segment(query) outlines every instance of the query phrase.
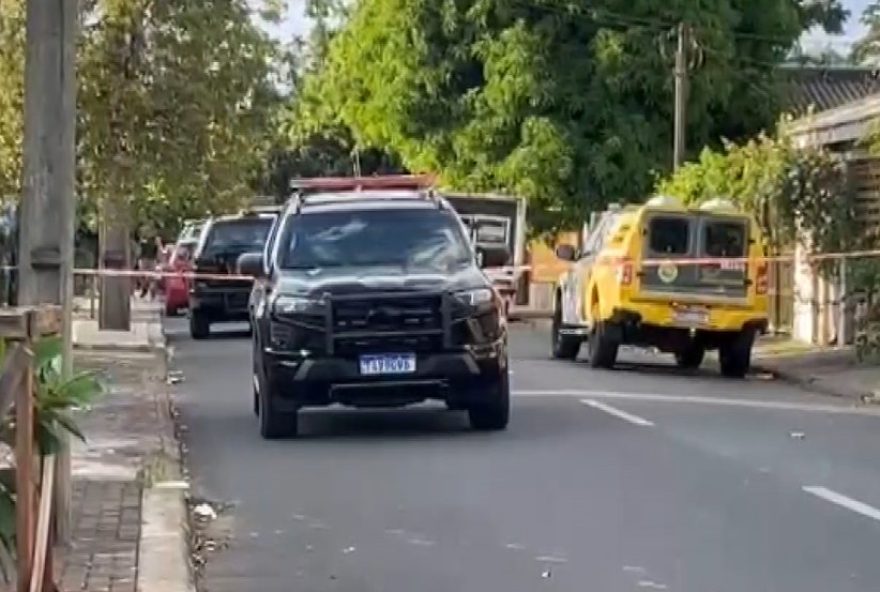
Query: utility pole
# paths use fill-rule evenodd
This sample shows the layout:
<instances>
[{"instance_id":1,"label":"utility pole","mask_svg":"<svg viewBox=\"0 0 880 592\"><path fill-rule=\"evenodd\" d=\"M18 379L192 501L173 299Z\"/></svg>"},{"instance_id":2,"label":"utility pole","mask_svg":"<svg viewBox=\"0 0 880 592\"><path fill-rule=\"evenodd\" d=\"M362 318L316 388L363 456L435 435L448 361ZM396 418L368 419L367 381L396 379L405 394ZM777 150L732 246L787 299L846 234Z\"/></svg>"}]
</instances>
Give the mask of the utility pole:
<instances>
[{"instance_id":1,"label":"utility pole","mask_svg":"<svg viewBox=\"0 0 880 592\"><path fill-rule=\"evenodd\" d=\"M687 52L690 45L689 38L689 26L683 22L678 25L674 72L675 82L674 131L674 144L673 167L676 171L683 163L686 146L686 118L688 91L688 59Z\"/></svg>"},{"instance_id":2,"label":"utility pole","mask_svg":"<svg viewBox=\"0 0 880 592\"><path fill-rule=\"evenodd\" d=\"M78 13L78 0L27 0L22 199L19 234L19 272L18 299L21 304L61 304L63 312L63 371L69 376L72 371L72 316L75 203L75 154L76 86L75 60ZM66 542L69 535L70 481L69 447L65 445L58 459L56 510L56 533L60 542Z\"/></svg>"}]
</instances>

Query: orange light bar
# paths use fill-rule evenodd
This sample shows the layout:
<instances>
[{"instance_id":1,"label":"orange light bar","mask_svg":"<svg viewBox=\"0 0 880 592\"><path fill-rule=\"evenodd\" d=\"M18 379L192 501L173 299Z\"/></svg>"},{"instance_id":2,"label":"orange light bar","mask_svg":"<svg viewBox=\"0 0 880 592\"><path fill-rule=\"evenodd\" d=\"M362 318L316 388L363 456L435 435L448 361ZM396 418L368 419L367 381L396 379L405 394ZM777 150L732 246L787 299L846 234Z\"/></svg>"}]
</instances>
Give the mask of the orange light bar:
<instances>
[{"instance_id":1,"label":"orange light bar","mask_svg":"<svg viewBox=\"0 0 880 592\"><path fill-rule=\"evenodd\" d=\"M351 177L333 177L297 179L291 181L291 188L300 191L314 191L319 190L328 191L391 189L426 189L434 185L436 178L432 175L381 175L383 176Z\"/></svg>"}]
</instances>

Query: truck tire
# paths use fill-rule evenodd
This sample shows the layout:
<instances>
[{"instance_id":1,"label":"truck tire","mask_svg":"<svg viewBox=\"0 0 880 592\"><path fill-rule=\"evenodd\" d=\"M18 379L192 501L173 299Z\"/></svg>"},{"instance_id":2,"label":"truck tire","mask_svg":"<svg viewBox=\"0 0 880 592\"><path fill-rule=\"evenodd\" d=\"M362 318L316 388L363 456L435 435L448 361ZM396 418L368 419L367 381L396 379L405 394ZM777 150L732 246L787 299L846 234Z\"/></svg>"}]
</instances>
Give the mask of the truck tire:
<instances>
[{"instance_id":1,"label":"truck tire","mask_svg":"<svg viewBox=\"0 0 880 592\"><path fill-rule=\"evenodd\" d=\"M506 367L501 373L495 385L490 388L485 400L471 406L468 410L469 419L472 429L482 431L500 431L506 429L509 421L510 409L510 393L508 372Z\"/></svg>"},{"instance_id":2,"label":"truck tire","mask_svg":"<svg viewBox=\"0 0 880 592\"><path fill-rule=\"evenodd\" d=\"M754 331L750 329L744 329L721 346L719 350L719 358L722 376L733 378L744 378L750 368L751 352L754 341Z\"/></svg>"},{"instance_id":3,"label":"truck tire","mask_svg":"<svg viewBox=\"0 0 880 592\"><path fill-rule=\"evenodd\" d=\"M298 412L283 411L277 410L273 404L274 397L272 390L264 379L261 371L255 370L256 377L255 385L258 389L256 410L258 415L260 435L263 439L272 440L298 436Z\"/></svg>"},{"instance_id":4,"label":"truck tire","mask_svg":"<svg viewBox=\"0 0 880 592\"><path fill-rule=\"evenodd\" d=\"M677 364L680 368L687 369L696 369L700 367L703 361L705 354L705 349L703 346L695 344L689 344L687 347L675 354Z\"/></svg>"},{"instance_id":5,"label":"truck tire","mask_svg":"<svg viewBox=\"0 0 880 592\"><path fill-rule=\"evenodd\" d=\"M552 327L552 345L551 354L554 359L567 360L576 360L582 343L579 337L561 334L562 324L562 315L560 303L557 300L557 305L554 311Z\"/></svg>"},{"instance_id":6,"label":"truck tire","mask_svg":"<svg viewBox=\"0 0 880 592\"><path fill-rule=\"evenodd\" d=\"M611 323L602 321L597 321L590 333L588 340L589 356L589 365L593 368L600 368L611 369L615 365L619 347L619 341L615 325Z\"/></svg>"},{"instance_id":7,"label":"truck tire","mask_svg":"<svg viewBox=\"0 0 880 592\"><path fill-rule=\"evenodd\" d=\"M210 335L210 322L204 314L197 311L190 311L189 320L190 333L192 338L198 340L207 339Z\"/></svg>"}]
</instances>

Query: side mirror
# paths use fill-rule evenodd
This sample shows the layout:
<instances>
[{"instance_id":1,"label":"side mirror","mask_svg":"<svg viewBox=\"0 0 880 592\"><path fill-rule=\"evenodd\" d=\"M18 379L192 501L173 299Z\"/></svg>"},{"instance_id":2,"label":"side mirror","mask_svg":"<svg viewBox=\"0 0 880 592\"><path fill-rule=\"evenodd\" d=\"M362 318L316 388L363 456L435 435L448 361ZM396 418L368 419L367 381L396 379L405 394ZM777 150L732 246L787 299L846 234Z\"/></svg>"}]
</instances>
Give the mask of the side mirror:
<instances>
[{"instance_id":1,"label":"side mirror","mask_svg":"<svg viewBox=\"0 0 880 592\"><path fill-rule=\"evenodd\" d=\"M556 247L555 252L557 258L561 260L566 261L572 262L577 260L577 253L576 249L572 246L567 244L563 244Z\"/></svg>"},{"instance_id":2,"label":"side mirror","mask_svg":"<svg viewBox=\"0 0 880 592\"><path fill-rule=\"evenodd\" d=\"M496 247L477 246L477 255L478 263L481 268L486 267L501 267L507 265L510 260L510 252L508 248L502 244Z\"/></svg>"},{"instance_id":3,"label":"side mirror","mask_svg":"<svg viewBox=\"0 0 880 592\"><path fill-rule=\"evenodd\" d=\"M259 252L243 253L237 260L237 274L242 275L251 276L255 278L263 277L264 275L263 253Z\"/></svg>"}]
</instances>

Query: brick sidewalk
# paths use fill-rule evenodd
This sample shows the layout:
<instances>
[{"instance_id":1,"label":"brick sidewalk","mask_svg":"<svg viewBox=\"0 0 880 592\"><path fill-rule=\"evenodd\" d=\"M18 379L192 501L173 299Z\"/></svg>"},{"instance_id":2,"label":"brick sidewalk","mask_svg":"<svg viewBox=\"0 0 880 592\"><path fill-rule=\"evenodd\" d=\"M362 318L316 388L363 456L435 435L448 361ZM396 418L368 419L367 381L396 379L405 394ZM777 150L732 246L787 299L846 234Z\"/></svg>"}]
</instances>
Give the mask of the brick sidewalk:
<instances>
[{"instance_id":1,"label":"brick sidewalk","mask_svg":"<svg viewBox=\"0 0 880 592\"><path fill-rule=\"evenodd\" d=\"M74 442L72 447L73 495L71 545L59 554L62 590L86 592L136 592L138 571L138 548L142 524L141 505L144 476L153 456L175 445L173 430L167 418L167 393L164 352L143 353L129 352L91 352L77 351L76 364L79 369L97 370L107 374L109 391L91 409L78 417L80 427L88 439L86 443Z\"/></svg>"}]
</instances>

